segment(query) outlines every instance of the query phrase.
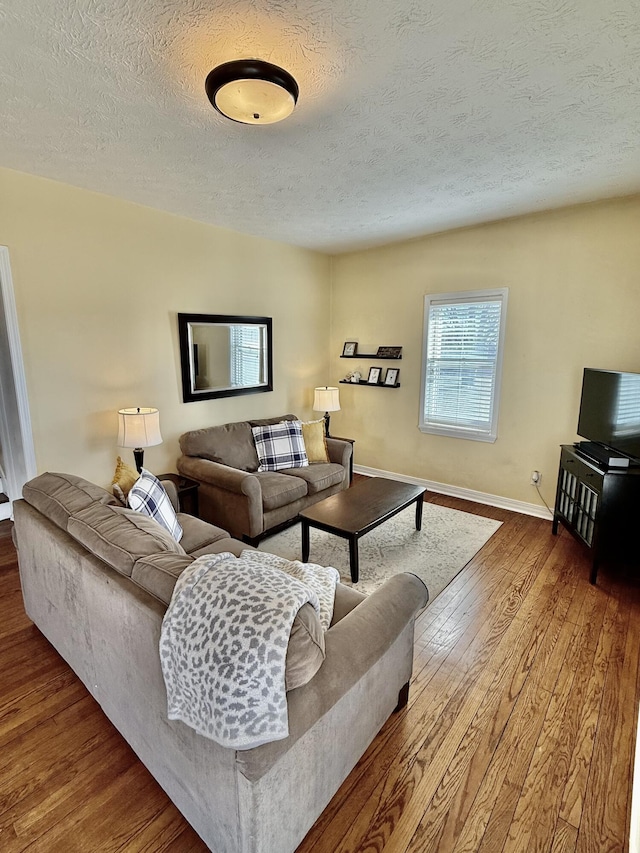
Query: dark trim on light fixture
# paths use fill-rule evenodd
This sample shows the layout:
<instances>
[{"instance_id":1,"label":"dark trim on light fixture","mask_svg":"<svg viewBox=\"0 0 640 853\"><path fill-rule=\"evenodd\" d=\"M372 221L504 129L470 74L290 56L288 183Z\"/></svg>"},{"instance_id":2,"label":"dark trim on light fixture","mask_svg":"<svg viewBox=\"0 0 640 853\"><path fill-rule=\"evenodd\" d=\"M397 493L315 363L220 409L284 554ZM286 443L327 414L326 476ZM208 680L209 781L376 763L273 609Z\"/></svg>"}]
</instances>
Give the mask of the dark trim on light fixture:
<instances>
[{"instance_id":1,"label":"dark trim on light fixture","mask_svg":"<svg viewBox=\"0 0 640 853\"><path fill-rule=\"evenodd\" d=\"M205 82L205 89L212 106L222 115L231 120L243 123L251 123L235 117L222 110L217 103L217 93L225 86L236 81L249 80L262 80L279 87L287 93L295 106L299 93L299 88L296 81L290 73L280 67L266 61L257 59L243 59L226 62L220 65L209 72ZM256 123L261 123L259 114L255 114Z\"/></svg>"}]
</instances>

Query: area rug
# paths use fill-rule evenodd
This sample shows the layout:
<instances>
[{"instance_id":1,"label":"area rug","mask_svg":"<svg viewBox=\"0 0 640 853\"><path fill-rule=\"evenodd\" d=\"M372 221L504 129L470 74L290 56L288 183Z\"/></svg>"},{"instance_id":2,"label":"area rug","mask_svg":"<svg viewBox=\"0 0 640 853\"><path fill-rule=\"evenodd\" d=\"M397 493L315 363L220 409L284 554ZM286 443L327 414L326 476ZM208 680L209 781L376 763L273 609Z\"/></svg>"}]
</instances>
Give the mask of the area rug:
<instances>
[{"instance_id":1,"label":"area rug","mask_svg":"<svg viewBox=\"0 0 640 853\"><path fill-rule=\"evenodd\" d=\"M415 509L413 505L376 528L359 540L359 583L351 584L347 540L312 528L310 532L310 562L336 568L340 573L342 582L368 594L378 588L386 579L394 574L407 571L417 575L427 584L431 603L435 598L483 546L500 526L501 522L426 502L423 508L422 531L415 530ZM301 560L301 529L299 523L261 542L259 549L293 560Z\"/></svg>"}]
</instances>

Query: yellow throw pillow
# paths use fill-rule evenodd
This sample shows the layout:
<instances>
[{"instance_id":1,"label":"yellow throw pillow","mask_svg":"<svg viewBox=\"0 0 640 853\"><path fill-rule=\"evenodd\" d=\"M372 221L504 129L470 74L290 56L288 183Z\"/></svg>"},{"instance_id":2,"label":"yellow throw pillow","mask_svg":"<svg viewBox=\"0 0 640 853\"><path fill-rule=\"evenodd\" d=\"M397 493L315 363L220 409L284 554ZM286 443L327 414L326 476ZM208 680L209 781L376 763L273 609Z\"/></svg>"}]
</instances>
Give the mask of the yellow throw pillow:
<instances>
[{"instance_id":1,"label":"yellow throw pillow","mask_svg":"<svg viewBox=\"0 0 640 853\"><path fill-rule=\"evenodd\" d=\"M112 482L116 496L121 500L123 495L125 504L129 492L133 485L139 478L139 472L126 463L118 455L114 476Z\"/></svg>"},{"instance_id":2,"label":"yellow throw pillow","mask_svg":"<svg viewBox=\"0 0 640 853\"><path fill-rule=\"evenodd\" d=\"M309 463L318 462L328 462L329 460L324 430L324 419L302 423L302 432Z\"/></svg>"}]
</instances>

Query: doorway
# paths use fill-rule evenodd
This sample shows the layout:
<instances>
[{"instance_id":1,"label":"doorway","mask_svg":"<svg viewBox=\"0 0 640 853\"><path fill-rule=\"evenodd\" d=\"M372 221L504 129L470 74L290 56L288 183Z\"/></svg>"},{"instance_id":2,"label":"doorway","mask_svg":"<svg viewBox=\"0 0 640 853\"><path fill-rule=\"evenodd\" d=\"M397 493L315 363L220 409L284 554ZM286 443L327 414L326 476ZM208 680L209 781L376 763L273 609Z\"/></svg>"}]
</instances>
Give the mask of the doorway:
<instances>
[{"instance_id":1,"label":"doorway","mask_svg":"<svg viewBox=\"0 0 640 853\"><path fill-rule=\"evenodd\" d=\"M0 519L12 517L12 502L21 497L23 484L36 475L36 464L19 332L8 248L0 245L0 467L1 494L0 503Z\"/></svg>"}]
</instances>

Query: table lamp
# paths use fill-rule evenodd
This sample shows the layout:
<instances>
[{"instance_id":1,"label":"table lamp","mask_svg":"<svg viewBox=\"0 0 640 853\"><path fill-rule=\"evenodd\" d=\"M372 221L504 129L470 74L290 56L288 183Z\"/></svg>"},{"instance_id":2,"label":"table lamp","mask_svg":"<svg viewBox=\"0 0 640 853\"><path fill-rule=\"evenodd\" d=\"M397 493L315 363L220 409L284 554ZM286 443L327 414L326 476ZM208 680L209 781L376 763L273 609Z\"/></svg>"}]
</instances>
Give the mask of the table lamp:
<instances>
[{"instance_id":1,"label":"table lamp","mask_svg":"<svg viewBox=\"0 0 640 853\"><path fill-rule=\"evenodd\" d=\"M330 428L330 412L336 411L340 410L339 395L339 389L335 387L324 386L315 388L314 394L313 411L324 411L325 429L325 433L326 437L330 437L329 426Z\"/></svg>"},{"instance_id":2,"label":"table lamp","mask_svg":"<svg viewBox=\"0 0 640 853\"><path fill-rule=\"evenodd\" d=\"M118 413L118 432L117 445L121 447L132 448L138 473L142 470L144 448L161 444L162 440L159 424L159 411L155 408L146 408L136 407L120 409Z\"/></svg>"}]
</instances>

